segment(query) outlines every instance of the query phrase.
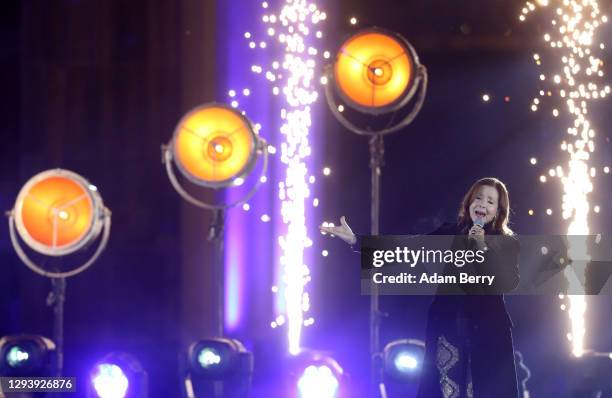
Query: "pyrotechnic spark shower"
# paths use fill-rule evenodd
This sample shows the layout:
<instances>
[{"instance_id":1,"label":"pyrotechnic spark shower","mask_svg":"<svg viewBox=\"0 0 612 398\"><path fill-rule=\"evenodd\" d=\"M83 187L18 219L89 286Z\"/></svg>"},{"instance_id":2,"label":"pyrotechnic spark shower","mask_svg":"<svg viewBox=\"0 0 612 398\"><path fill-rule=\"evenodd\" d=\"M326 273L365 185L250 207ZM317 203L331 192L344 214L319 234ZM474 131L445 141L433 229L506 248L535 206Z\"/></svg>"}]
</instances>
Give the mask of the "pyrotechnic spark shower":
<instances>
[{"instance_id":1,"label":"pyrotechnic spark shower","mask_svg":"<svg viewBox=\"0 0 612 398\"><path fill-rule=\"evenodd\" d=\"M304 250L314 244L309 236L306 221L307 203L312 203L313 207L318 206L318 199L308 200L311 194L309 183L314 183L314 177L309 175L307 160L310 156L309 131L312 125L311 108L318 98L317 60L320 56L329 57L328 53L320 51L314 43L323 39L323 33L317 26L328 17L314 3L303 0L284 0L278 13L272 12L270 2L260 3L264 12L260 20L265 24L266 40L257 41L249 31L244 34L250 48L267 51L276 44L282 49L282 57L265 66L255 64L250 67L252 72L265 78L271 86L273 96L282 96L284 103L280 112L281 123L280 132L285 139L280 146L281 163L286 166L284 180L279 183L278 197L281 203L281 217L286 229L285 233L277 238L282 253L279 260L281 270L278 285L271 289L281 300L275 320L270 323L273 328L286 324L290 354L297 354L300 350L302 327L313 325L313 317L304 317L310 308L310 300L306 287L311 278L309 269L304 260ZM230 90L229 95L233 100L237 90ZM239 103L234 99L231 106L237 107ZM271 153L275 153L275 148L271 148Z\"/></svg>"},{"instance_id":2,"label":"pyrotechnic spark shower","mask_svg":"<svg viewBox=\"0 0 612 398\"><path fill-rule=\"evenodd\" d=\"M312 35L319 39L323 36L320 31L316 31L315 26L327 16L319 10L316 5L303 0L287 0L279 15L279 32L277 36L280 43L284 45L284 58L279 66L287 75L282 89L286 102L286 109L281 109L281 117L284 122L281 128L285 141L281 146L281 161L287 165L285 180L279 184L279 198L281 202L281 213L283 221L287 226L287 233L278 239L283 252L281 261L287 322L289 351L293 354L299 353L302 325L312 323L312 319L304 320L304 312L309 311L310 301L304 286L310 281L310 271L304 261L304 248L313 245L308 235L305 213L306 202L310 195L308 184L308 170L305 160L311 153L309 142L309 129L311 125L311 106L317 99L315 68L318 49L308 44Z\"/></svg>"},{"instance_id":3,"label":"pyrotechnic spark shower","mask_svg":"<svg viewBox=\"0 0 612 398\"><path fill-rule=\"evenodd\" d=\"M601 15L597 0L562 0L550 2L551 7L555 7L550 32L543 35L543 39L550 47L560 62L549 80L544 72L540 76L540 80L551 85L547 91L540 90L540 97L550 96L554 93L565 106L567 120L571 121L567 131L567 136L561 141L561 150L566 154L567 162L565 166L559 165L548 174L552 177L558 177L563 184L562 213L563 219L568 221L567 236L585 236L589 234L588 214L590 210L589 195L593 190L593 180L596 175L596 168L592 166L591 154L595 151L595 131L587 117L588 113L588 106L591 101L606 97L610 92L609 86L601 87L596 82L603 77L603 62L595 54L598 49L603 49L605 44L601 43L597 46L595 42L595 34L602 24L607 22L607 17ZM572 344L572 353L576 356L582 356L584 349L586 299L584 295L568 295L570 306L568 311L571 323L571 332L567 335ZM568 254L570 258L588 259L586 236L584 241L579 242L574 238L568 248ZM570 266L564 269L570 283L570 291L584 291ZM523 22L529 13L536 9L536 5L527 1L519 18ZM540 104L539 98L534 98L531 109L536 112ZM534 54L534 59L538 67L543 63L539 54ZM538 0L537 5L545 7L549 5L549 0ZM559 117L561 110L556 108L552 110L553 117ZM546 178L542 176L540 180L545 183Z\"/></svg>"}]
</instances>

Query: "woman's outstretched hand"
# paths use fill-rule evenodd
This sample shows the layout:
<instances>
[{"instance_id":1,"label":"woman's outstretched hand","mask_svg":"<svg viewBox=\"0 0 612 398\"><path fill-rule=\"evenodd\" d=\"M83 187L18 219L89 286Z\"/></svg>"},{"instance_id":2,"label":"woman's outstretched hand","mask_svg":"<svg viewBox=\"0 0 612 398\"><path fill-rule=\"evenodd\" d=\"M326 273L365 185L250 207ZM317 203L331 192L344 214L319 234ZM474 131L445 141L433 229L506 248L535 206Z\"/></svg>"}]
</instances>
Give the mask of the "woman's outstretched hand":
<instances>
[{"instance_id":1,"label":"woman's outstretched hand","mask_svg":"<svg viewBox=\"0 0 612 398\"><path fill-rule=\"evenodd\" d=\"M346 222L345 218L343 215L340 219L341 226L319 226L321 232L330 234L333 236L335 235L351 245L355 244L357 240L355 235L351 229Z\"/></svg>"}]
</instances>

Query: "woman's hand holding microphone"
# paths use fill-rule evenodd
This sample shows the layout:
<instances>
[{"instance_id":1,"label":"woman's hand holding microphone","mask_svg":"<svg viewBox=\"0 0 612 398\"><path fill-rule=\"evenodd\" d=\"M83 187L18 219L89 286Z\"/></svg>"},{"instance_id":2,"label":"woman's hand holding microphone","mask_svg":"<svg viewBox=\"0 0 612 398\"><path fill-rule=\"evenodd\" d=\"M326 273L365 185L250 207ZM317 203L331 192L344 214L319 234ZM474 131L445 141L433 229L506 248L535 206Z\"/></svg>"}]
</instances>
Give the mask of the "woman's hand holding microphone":
<instances>
[{"instance_id":1,"label":"woman's hand holding microphone","mask_svg":"<svg viewBox=\"0 0 612 398\"><path fill-rule=\"evenodd\" d=\"M486 249L485 235L484 226L484 220L481 218L476 218L473 225L470 229L468 233L468 238L475 240L478 247Z\"/></svg>"}]
</instances>

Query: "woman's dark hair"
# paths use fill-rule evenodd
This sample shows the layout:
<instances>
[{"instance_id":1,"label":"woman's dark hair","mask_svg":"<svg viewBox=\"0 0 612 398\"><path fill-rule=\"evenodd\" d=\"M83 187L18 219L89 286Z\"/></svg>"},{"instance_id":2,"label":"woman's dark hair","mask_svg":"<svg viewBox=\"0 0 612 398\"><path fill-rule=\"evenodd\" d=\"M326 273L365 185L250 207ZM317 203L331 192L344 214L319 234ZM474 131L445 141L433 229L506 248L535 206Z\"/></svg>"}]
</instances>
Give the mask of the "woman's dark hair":
<instances>
[{"instance_id":1,"label":"woman's dark hair","mask_svg":"<svg viewBox=\"0 0 612 398\"><path fill-rule=\"evenodd\" d=\"M460 228L467 230L472 223L470 216L469 207L481 186L489 186L494 187L497 191L499 196L498 205L498 212L491 224L491 231L496 234L507 235L514 235L513 231L508 227L510 210L509 201L509 196L507 188L498 178L489 177L478 180L474 183L464 197L459 208L458 219L458 224Z\"/></svg>"}]
</instances>

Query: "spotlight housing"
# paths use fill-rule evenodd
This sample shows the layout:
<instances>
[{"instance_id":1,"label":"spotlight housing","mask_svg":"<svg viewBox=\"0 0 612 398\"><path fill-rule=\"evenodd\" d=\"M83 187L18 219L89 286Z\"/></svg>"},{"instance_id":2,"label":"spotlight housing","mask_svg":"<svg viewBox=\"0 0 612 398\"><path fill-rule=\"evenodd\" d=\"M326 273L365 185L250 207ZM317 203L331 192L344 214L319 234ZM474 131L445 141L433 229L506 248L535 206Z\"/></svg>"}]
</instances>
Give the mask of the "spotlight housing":
<instances>
[{"instance_id":1,"label":"spotlight housing","mask_svg":"<svg viewBox=\"0 0 612 398\"><path fill-rule=\"evenodd\" d=\"M17 230L20 236L29 247L38 252L50 256L61 256L72 253L87 245L97 238L103 226L103 214L104 210L101 197L96 188L81 176L71 171L60 169L52 169L40 173L31 178L22 188L19 193L15 205L15 222Z\"/></svg>"},{"instance_id":2,"label":"spotlight housing","mask_svg":"<svg viewBox=\"0 0 612 398\"><path fill-rule=\"evenodd\" d=\"M191 344L187 350L182 372L184 377L183 384L185 395L189 397L209 397L246 398L249 394L253 369L253 355L247 351L243 344L237 340L227 338L215 337L200 340Z\"/></svg>"},{"instance_id":3,"label":"spotlight housing","mask_svg":"<svg viewBox=\"0 0 612 398\"><path fill-rule=\"evenodd\" d=\"M0 376L11 377L38 377L51 376L53 372L53 361L56 347L53 341L43 336L35 335L13 335L11 336L5 336L0 339Z\"/></svg>"},{"instance_id":4,"label":"spotlight housing","mask_svg":"<svg viewBox=\"0 0 612 398\"><path fill-rule=\"evenodd\" d=\"M181 118L168 145L162 145L162 161L165 165L166 171L172 186L186 201L199 207L211 210L223 210L246 202L253 196L267 172L268 160L268 146L265 140L259 136L251 121L234 108L219 103L208 103L199 106L190 111ZM250 190L240 198L230 203L225 204L207 203L186 190L175 174L173 163L188 182L200 187L218 189L242 185L255 166L260 155L263 161L260 174Z\"/></svg>"},{"instance_id":5,"label":"spotlight housing","mask_svg":"<svg viewBox=\"0 0 612 398\"><path fill-rule=\"evenodd\" d=\"M356 134L368 136L381 136L395 132L406 127L413 122L421 109L426 95L428 78L425 66L420 63L416 52L410 43L401 35L378 28L370 28L359 31L345 40L337 52L334 63L326 67L326 76L325 94L330 111L343 126ZM345 110L345 105L353 111Z\"/></svg>"},{"instance_id":6,"label":"spotlight housing","mask_svg":"<svg viewBox=\"0 0 612 398\"><path fill-rule=\"evenodd\" d=\"M235 109L222 104L212 103L199 106L187 113L179 122L174 132L171 144L171 149L178 168L182 174L194 184L211 188L218 188L230 185L234 180L245 177L252 169L256 160L256 148L258 140L254 127L248 119Z\"/></svg>"},{"instance_id":7,"label":"spotlight housing","mask_svg":"<svg viewBox=\"0 0 612 398\"><path fill-rule=\"evenodd\" d=\"M110 232L110 211L105 208L101 197L96 187L83 177L71 171L63 169L50 169L42 172L34 176L23 186L18 195L14 207L8 214L11 241L16 252L25 265L33 271L43 276L54 278L63 278L75 275L85 270L97 259L106 246ZM32 250L46 256L55 257L67 256L87 247L97 240L103 230L102 236L95 251L89 260L75 268L70 270L46 269L30 259L22 247L19 238Z\"/></svg>"},{"instance_id":8,"label":"spotlight housing","mask_svg":"<svg viewBox=\"0 0 612 398\"><path fill-rule=\"evenodd\" d=\"M398 34L377 28L368 28L360 31L348 38L341 46L337 53L335 62L333 66L333 74L336 90L344 101L351 107L363 112L373 114L381 114L397 110L405 105L414 94L417 87L416 83L416 68L419 63L417 54L408 41Z\"/></svg>"}]
</instances>

